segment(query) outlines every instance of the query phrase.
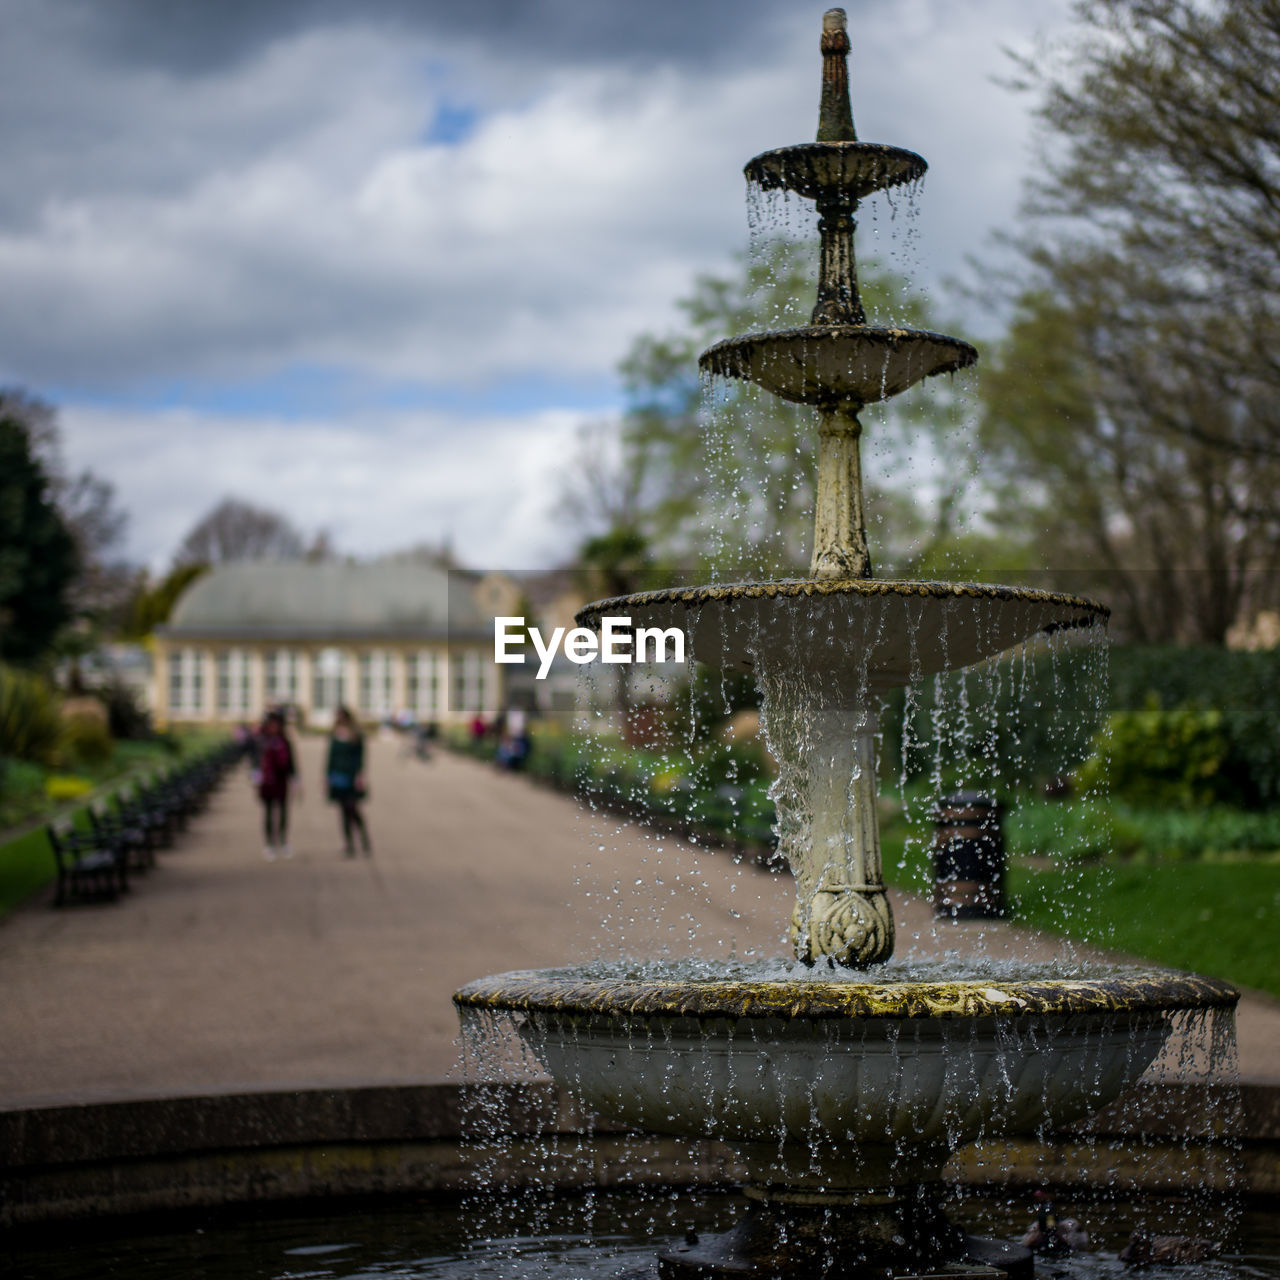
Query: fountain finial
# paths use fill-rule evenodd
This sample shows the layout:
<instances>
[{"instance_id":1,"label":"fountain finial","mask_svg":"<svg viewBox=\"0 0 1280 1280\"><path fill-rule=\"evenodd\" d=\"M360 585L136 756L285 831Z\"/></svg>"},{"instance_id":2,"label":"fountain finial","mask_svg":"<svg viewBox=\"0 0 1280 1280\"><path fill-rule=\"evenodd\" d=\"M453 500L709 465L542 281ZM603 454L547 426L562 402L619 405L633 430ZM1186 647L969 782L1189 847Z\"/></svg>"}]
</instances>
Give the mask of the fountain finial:
<instances>
[{"instance_id":1,"label":"fountain finial","mask_svg":"<svg viewBox=\"0 0 1280 1280\"><path fill-rule=\"evenodd\" d=\"M843 8L831 8L824 13L821 46L823 56L823 76L819 123L816 137L818 142L834 142L857 141L850 103L847 62L850 44L846 28L846 14Z\"/></svg>"}]
</instances>

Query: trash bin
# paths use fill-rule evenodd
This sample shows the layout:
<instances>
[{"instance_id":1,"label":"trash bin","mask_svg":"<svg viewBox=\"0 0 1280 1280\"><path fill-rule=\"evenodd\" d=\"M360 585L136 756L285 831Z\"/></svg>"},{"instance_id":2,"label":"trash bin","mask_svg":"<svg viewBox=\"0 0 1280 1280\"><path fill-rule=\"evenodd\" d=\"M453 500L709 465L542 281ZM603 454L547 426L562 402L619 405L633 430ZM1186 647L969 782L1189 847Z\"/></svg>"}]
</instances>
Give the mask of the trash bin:
<instances>
[{"instance_id":1,"label":"trash bin","mask_svg":"<svg viewBox=\"0 0 1280 1280\"><path fill-rule=\"evenodd\" d=\"M955 919L991 918L1003 916L1005 865L1001 807L995 799L981 793L960 793L939 800L935 813L935 829L933 846L934 878L932 903L937 916Z\"/></svg>"}]
</instances>

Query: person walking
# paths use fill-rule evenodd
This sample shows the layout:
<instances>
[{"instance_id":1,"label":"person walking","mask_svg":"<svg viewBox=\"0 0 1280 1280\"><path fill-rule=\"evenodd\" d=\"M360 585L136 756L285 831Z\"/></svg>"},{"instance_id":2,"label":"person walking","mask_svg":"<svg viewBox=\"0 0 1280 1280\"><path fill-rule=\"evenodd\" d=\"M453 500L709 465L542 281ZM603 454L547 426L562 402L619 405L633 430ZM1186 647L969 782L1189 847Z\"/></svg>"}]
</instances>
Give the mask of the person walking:
<instances>
[{"instance_id":1,"label":"person walking","mask_svg":"<svg viewBox=\"0 0 1280 1280\"><path fill-rule=\"evenodd\" d=\"M345 856L356 856L355 837L359 832L362 851L367 855L371 853L370 839L360 807L366 793L364 773L364 739L354 718L346 707L338 707L327 753L326 774L329 798L340 806Z\"/></svg>"},{"instance_id":2,"label":"person walking","mask_svg":"<svg viewBox=\"0 0 1280 1280\"><path fill-rule=\"evenodd\" d=\"M265 841L264 856L272 861L278 854L287 858L293 855L288 840L288 809L290 788L296 773L294 751L286 735L283 716L277 711L270 711L264 719L258 741L258 753L255 773L259 797L263 805Z\"/></svg>"}]
</instances>

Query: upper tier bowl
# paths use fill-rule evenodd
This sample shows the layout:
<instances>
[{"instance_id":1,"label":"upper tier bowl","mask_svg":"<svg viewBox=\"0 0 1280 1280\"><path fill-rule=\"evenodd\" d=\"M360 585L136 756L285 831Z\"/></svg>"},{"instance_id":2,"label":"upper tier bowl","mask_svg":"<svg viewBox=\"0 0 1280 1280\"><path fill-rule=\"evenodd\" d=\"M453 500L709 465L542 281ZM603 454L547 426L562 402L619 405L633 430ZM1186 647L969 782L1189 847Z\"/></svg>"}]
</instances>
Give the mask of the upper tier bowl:
<instances>
[{"instance_id":1,"label":"upper tier bowl","mask_svg":"<svg viewBox=\"0 0 1280 1280\"><path fill-rule=\"evenodd\" d=\"M875 192L920 179L927 170L927 162L915 152L889 145L849 141L845 142L814 142L790 146L765 152L748 162L744 171L749 181L765 190L785 189L816 200L842 195L855 201Z\"/></svg>"},{"instance_id":2,"label":"upper tier bowl","mask_svg":"<svg viewBox=\"0 0 1280 1280\"><path fill-rule=\"evenodd\" d=\"M629 616L634 626L680 628L686 635L688 657L716 667L754 670L763 655L773 654L816 671L861 670L888 684L906 684L922 676L967 667L1041 633L1103 624L1110 610L1087 598L1036 589L968 583L898 581L874 579L803 580L671 588L606 599L587 605L576 617L581 626L597 627L603 617Z\"/></svg>"},{"instance_id":3,"label":"upper tier bowl","mask_svg":"<svg viewBox=\"0 0 1280 1280\"><path fill-rule=\"evenodd\" d=\"M719 342L702 353L698 365L709 374L749 381L788 401L820 406L859 406L891 398L926 377L968 367L977 362L977 352L968 342L926 330L855 325L813 325L789 330L746 334Z\"/></svg>"}]
</instances>

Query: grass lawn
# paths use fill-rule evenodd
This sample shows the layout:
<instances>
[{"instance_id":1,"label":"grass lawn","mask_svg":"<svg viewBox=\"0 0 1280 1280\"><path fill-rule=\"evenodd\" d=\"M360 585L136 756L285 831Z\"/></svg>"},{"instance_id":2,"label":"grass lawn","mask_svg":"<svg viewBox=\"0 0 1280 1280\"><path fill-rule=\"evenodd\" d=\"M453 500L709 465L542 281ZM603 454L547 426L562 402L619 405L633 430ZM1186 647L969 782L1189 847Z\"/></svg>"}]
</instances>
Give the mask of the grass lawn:
<instances>
[{"instance_id":1,"label":"grass lawn","mask_svg":"<svg viewBox=\"0 0 1280 1280\"><path fill-rule=\"evenodd\" d=\"M215 739L202 731L167 740L115 741L108 759L94 763L77 762L59 770L51 770L23 761L5 761L3 778L0 782L0 833L6 833L45 817L63 806L48 795L47 786L51 779L68 778L88 789L97 789L129 776L165 768Z\"/></svg>"},{"instance_id":2,"label":"grass lawn","mask_svg":"<svg viewBox=\"0 0 1280 1280\"><path fill-rule=\"evenodd\" d=\"M1015 858L1006 876L1012 921L1169 966L1221 978L1280 996L1280 860L1275 854L1196 858L1095 862L1050 858L1047 865L1031 866ZM933 878L929 854L919 835L906 845L907 824L898 816L883 824L883 850L886 878L893 885L925 896Z\"/></svg>"},{"instance_id":3,"label":"grass lawn","mask_svg":"<svg viewBox=\"0 0 1280 1280\"><path fill-rule=\"evenodd\" d=\"M0 846L0 918L6 915L54 878L56 869L45 828L42 826ZM87 825L86 810L77 811L77 826Z\"/></svg>"},{"instance_id":4,"label":"grass lawn","mask_svg":"<svg viewBox=\"0 0 1280 1280\"><path fill-rule=\"evenodd\" d=\"M1072 868L1066 875L1054 869L1011 868L1008 883L1016 919L1031 926L1082 939L1178 968L1192 970L1263 990L1280 998L1280 861L1269 858L1140 863Z\"/></svg>"}]
</instances>

